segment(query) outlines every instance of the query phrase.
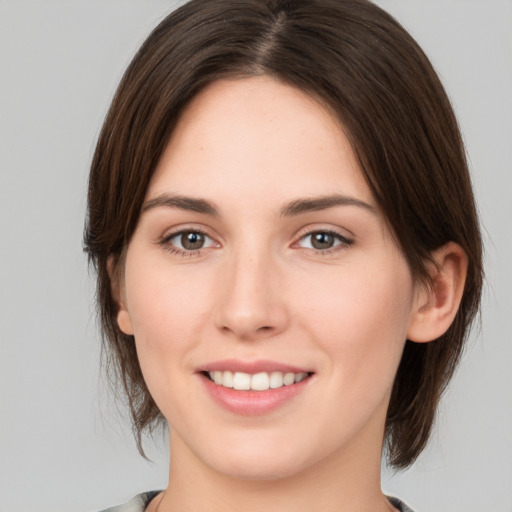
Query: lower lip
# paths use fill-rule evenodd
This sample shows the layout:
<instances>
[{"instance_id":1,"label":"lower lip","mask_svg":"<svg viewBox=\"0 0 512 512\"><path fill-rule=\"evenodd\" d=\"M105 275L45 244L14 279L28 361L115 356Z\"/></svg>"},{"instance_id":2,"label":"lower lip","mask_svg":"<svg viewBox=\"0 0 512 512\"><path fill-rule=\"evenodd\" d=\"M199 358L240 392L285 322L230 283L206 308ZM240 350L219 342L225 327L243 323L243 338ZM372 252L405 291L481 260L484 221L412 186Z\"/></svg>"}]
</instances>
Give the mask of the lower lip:
<instances>
[{"instance_id":1,"label":"lower lip","mask_svg":"<svg viewBox=\"0 0 512 512\"><path fill-rule=\"evenodd\" d=\"M214 400L226 409L234 413L247 416L254 416L266 414L280 408L293 399L305 389L310 384L311 375L300 382L278 388L270 389L263 391L242 391L236 390L222 386L216 384L204 375L200 374L202 380L207 390Z\"/></svg>"}]
</instances>

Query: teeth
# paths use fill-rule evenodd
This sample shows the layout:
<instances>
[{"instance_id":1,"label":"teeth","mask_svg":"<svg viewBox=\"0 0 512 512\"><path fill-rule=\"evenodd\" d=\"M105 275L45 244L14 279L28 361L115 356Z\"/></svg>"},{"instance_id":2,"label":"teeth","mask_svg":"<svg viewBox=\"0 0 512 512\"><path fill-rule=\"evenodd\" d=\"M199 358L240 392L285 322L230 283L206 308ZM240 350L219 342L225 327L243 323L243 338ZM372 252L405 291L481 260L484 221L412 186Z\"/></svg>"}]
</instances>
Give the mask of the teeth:
<instances>
[{"instance_id":1,"label":"teeth","mask_svg":"<svg viewBox=\"0 0 512 512\"><path fill-rule=\"evenodd\" d=\"M307 372L297 373L270 372L272 373L263 372L255 374L250 374L242 372L220 371L209 372L209 377L215 384L230 388L237 390L243 390L264 391L270 388L274 389L300 382L307 377Z\"/></svg>"},{"instance_id":2,"label":"teeth","mask_svg":"<svg viewBox=\"0 0 512 512\"><path fill-rule=\"evenodd\" d=\"M218 372L222 374L222 378L221 383L224 387L233 388L234 384L234 376L232 372L228 371L224 372Z\"/></svg>"},{"instance_id":3,"label":"teeth","mask_svg":"<svg viewBox=\"0 0 512 512\"><path fill-rule=\"evenodd\" d=\"M270 388L278 388L283 386L283 373L279 372L272 372L270 375Z\"/></svg>"},{"instance_id":4,"label":"teeth","mask_svg":"<svg viewBox=\"0 0 512 512\"><path fill-rule=\"evenodd\" d=\"M295 381L295 375L292 373L286 373L283 378L283 384L286 385L290 385L294 383Z\"/></svg>"},{"instance_id":5,"label":"teeth","mask_svg":"<svg viewBox=\"0 0 512 512\"><path fill-rule=\"evenodd\" d=\"M268 374L266 373L257 373L259 374L254 374L251 378L251 386L250 386L252 390L261 391L263 391L269 389L269 384L270 378Z\"/></svg>"},{"instance_id":6,"label":"teeth","mask_svg":"<svg viewBox=\"0 0 512 512\"><path fill-rule=\"evenodd\" d=\"M308 375L306 372L302 372L295 375L295 381L293 382L297 383L300 382L305 379Z\"/></svg>"},{"instance_id":7,"label":"teeth","mask_svg":"<svg viewBox=\"0 0 512 512\"><path fill-rule=\"evenodd\" d=\"M248 374L240 372L235 372L233 379L233 388L236 390L250 390L251 388L251 376ZM224 382L222 381L221 385Z\"/></svg>"}]
</instances>

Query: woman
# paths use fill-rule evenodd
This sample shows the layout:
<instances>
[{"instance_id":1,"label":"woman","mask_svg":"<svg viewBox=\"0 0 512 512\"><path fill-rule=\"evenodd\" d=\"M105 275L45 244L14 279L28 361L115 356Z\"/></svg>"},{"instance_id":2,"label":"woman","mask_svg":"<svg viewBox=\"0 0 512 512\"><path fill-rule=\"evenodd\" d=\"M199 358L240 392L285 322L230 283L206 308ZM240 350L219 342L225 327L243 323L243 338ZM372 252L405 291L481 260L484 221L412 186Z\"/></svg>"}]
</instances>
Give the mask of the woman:
<instances>
[{"instance_id":1,"label":"woman","mask_svg":"<svg viewBox=\"0 0 512 512\"><path fill-rule=\"evenodd\" d=\"M459 131L446 94L425 55L399 24L371 2L355 0L195 1L189 2L166 18L150 35L130 65L120 85L100 135L90 175L86 246L98 272L98 296L105 339L127 396L140 448L142 431L165 419L169 425L171 465L168 489L139 496L131 505L147 511L262 509L277 505L280 510L411 510L399 500L384 496L380 489L380 467L383 442L390 464L403 469L413 462L428 441L438 401L457 364L467 332L478 307L482 280L481 243L471 186Z\"/></svg>"}]
</instances>

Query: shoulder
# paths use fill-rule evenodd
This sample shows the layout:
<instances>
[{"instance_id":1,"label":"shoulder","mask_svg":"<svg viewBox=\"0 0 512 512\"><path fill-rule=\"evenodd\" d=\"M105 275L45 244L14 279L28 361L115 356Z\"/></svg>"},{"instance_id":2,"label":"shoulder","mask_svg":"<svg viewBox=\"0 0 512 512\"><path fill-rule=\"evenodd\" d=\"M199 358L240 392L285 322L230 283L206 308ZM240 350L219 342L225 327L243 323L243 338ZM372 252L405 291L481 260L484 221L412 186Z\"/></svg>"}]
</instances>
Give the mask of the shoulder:
<instances>
[{"instance_id":1,"label":"shoulder","mask_svg":"<svg viewBox=\"0 0 512 512\"><path fill-rule=\"evenodd\" d=\"M394 507L395 507L401 512L414 512L413 510L400 500L397 498L388 496L388 499Z\"/></svg>"},{"instance_id":2,"label":"shoulder","mask_svg":"<svg viewBox=\"0 0 512 512\"><path fill-rule=\"evenodd\" d=\"M138 495L133 498L128 502L124 504L105 509L99 512L143 512L152 499L162 491L149 491Z\"/></svg>"}]
</instances>

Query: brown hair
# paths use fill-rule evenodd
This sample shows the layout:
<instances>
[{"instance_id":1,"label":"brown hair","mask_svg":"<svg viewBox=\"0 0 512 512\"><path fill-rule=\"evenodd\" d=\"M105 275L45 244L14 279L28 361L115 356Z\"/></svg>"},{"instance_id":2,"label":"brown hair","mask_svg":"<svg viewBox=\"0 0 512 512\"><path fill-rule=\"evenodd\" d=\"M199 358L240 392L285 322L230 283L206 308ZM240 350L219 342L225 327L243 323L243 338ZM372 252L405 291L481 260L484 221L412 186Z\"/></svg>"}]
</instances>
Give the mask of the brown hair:
<instances>
[{"instance_id":1,"label":"brown hair","mask_svg":"<svg viewBox=\"0 0 512 512\"><path fill-rule=\"evenodd\" d=\"M429 60L408 33L391 16L367 0L193 0L173 12L154 29L131 62L117 90L98 141L90 173L85 247L97 271L97 296L102 330L109 360L126 393L140 452L142 431L162 418L146 387L137 358L133 337L121 333L116 321L117 307L107 266L110 257L117 265L134 231L150 179L184 107L206 85L221 78L267 75L304 90L331 108L343 124L369 184L416 279L428 283L427 265L432 251L453 240L465 250L470 264L461 305L451 328L435 342L420 344L407 341L394 385L386 423L386 435L389 461L396 469L411 465L424 447L430 435L438 402L459 360L470 325L478 308L482 283L482 248L477 216L462 140L449 100Z\"/></svg>"}]
</instances>

